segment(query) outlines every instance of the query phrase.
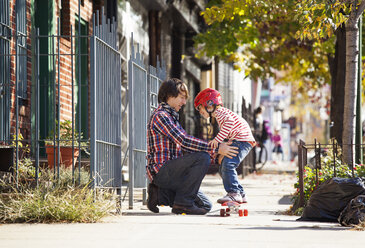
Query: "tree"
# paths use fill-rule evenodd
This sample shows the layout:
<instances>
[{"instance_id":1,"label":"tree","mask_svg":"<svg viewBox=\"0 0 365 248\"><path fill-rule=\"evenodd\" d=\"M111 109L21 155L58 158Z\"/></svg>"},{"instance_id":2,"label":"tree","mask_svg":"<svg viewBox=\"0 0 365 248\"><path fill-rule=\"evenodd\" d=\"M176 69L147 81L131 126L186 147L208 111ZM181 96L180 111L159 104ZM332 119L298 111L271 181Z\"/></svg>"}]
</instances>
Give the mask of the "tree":
<instances>
[{"instance_id":1,"label":"tree","mask_svg":"<svg viewBox=\"0 0 365 248\"><path fill-rule=\"evenodd\" d=\"M356 99L357 55L357 21L363 10L364 1L340 1L330 0L326 1L314 0L288 1L275 0L269 1L239 0L218 0L209 2L212 3L202 14L209 26L208 30L196 38L201 53L222 58L235 63L240 67L252 78L264 78L275 75L277 71L285 71L285 76L279 79L291 82L297 81L299 91L304 92L311 88L315 89L326 83L332 82L331 117L335 124L331 131L331 135L346 144L350 144L354 136L354 108ZM348 146L344 146L345 162L352 161ZM346 65L343 64L344 58L346 56ZM293 16L297 17L292 21ZM345 97L342 92L346 92ZM346 46L346 55L344 52ZM342 72L346 69L346 73Z\"/></svg>"},{"instance_id":2,"label":"tree","mask_svg":"<svg viewBox=\"0 0 365 248\"><path fill-rule=\"evenodd\" d=\"M365 8L365 0L319 1L321 0L304 0L297 3L298 19L301 24L302 29L297 34L303 39L310 37L319 38L329 37L340 25L345 24L346 36L346 62L345 85L344 108L344 113L343 124L344 128L342 136L343 148L343 158L345 163L349 164L354 161L350 146L346 145L354 142L355 130L355 115L356 97L358 69L359 41L359 33L358 22L360 17L363 13Z\"/></svg>"},{"instance_id":3,"label":"tree","mask_svg":"<svg viewBox=\"0 0 365 248\"><path fill-rule=\"evenodd\" d=\"M330 119L332 123L330 126L330 137L335 138L338 143L342 144L343 123L344 103L345 76L346 63L346 44L345 27L346 26L342 25L337 28L335 33L336 37L335 53L333 57L329 55L329 63L331 78L331 104Z\"/></svg>"},{"instance_id":4,"label":"tree","mask_svg":"<svg viewBox=\"0 0 365 248\"><path fill-rule=\"evenodd\" d=\"M298 82L298 90L305 94L310 88L317 88L330 82L327 56L334 53L334 38L322 39L304 39L300 40L295 36L300 27L298 21L293 21L296 5L293 1L274 0L276 1L223 0L221 1L211 1L209 7L201 13L209 26L206 32L198 35L195 40L199 49L199 55L216 56L229 62L234 62L236 69L243 69L247 76L254 79L260 78L277 77L277 72L282 70L281 77L276 81Z\"/></svg>"}]
</instances>

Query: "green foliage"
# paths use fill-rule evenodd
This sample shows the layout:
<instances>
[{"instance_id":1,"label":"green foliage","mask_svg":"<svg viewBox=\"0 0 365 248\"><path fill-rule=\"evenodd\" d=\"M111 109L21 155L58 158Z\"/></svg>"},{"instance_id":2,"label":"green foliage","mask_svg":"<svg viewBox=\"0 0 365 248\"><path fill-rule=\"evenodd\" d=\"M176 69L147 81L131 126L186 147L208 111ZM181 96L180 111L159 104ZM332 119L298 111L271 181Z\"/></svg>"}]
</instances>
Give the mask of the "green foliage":
<instances>
[{"instance_id":1,"label":"green foliage","mask_svg":"<svg viewBox=\"0 0 365 248\"><path fill-rule=\"evenodd\" d=\"M353 170L347 165L341 162L341 152L339 147L338 150L338 156L334 160L332 148L327 150L327 155L321 158L321 169L315 170L313 166L308 164L304 169L304 194L305 204L307 203L314 190L320 185L327 180L333 178L335 174L334 171L334 166L336 169L336 177L344 178L357 177L365 178L365 165L361 164L355 164ZM297 173L298 181L294 186L296 188L296 192L293 197L294 205L299 202L299 173ZM318 175L318 183L316 178Z\"/></svg>"},{"instance_id":2,"label":"green foliage","mask_svg":"<svg viewBox=\"0 0 365 248\"><path fill-rule=\"evenodd\" d=\"M206 32L198 35L195 39L198 55L217 56L227 62L234 62L236 68L245 70L246 76L253 78L266 78L270 76L276 77L278 71L285 71L282 77L276 80L288 82L299 81L298 91L305 92L314 85L319 86L330 82L327 56L334 53L334 39L321 40L297 39L296 34L300 27L299 21L293 21L293 17L296 12L296 6L294 1L275 0L271 1L259 1L223 0L217 2L212 6L203 11L202 15L209 26Z\"/></svg>"},{"instance_id":3,"label":"green foliage","mask_svg":"<svg viewBox=\"0 0 365 248\"><path fill-rule=\"evenodd\" d=\"M71 120L65 120L60 122L60 124L59 145L63 147L72 147L72 145L76 147L79 146L79 140L83 140L83 132L79 133L72 128L72 124ZM58 141L57 142L58 136L58 128L56 128L56 132L52 130L50 135L45 142L46 145L57 145ZM89 142L81 141L80 144L82 150L89 155L91 154L88 151ZM58 126L58 122L56 120L56 126ZM56 139L54 142L54 138Z\"/></svg>"},{"instance_id":4,"label":"green foliage","mask_svg":"<svg viewBox=\"0 0 365 248\"><path fill-rule=\"evenodd\" d=\"M108 215L114 204L112 194L100 190L96 191L89 188L90 182L90 172L83 168L74 171L60 166L59 176L56 177L54 171L47 168L43 169L41 168L38 174L38 186L36 180L36 169L33 164L33 162L29 157L30 150L28 144L24 144L23 137L20 133L17 140L14 135L11 146L20 148L20 154L17 171L18 180L16 180L15 175L4 174L0 179L0 223L37 222L95 222ZM65 121L60 124L60 140L60 145L68 146L72 146L72 126L70 121ZM77 133L73 135L75 139L80 138ZM77 140L73 145L78 145Z\"/></svg>"},{"instance_id":5,"label":"green foliage","mask_svg":"<svg viewBox=\"0 0 365 248\"><path fill-rule=\"evenodd\" d=\"M108 215L113 207L112 195L105 191L97 191L93 190L88 187L90 182L89 176L89 172L81 169L81 183L77 186L72 185L72 170L60 168L60 179L55 179L53 171L47 169L43 170L39 179L39 184L37 188L33 177L28 177L28 180L19 180L19 185L15 185L4 179L0 180L0 223L37 222L95 222ZM23 174L19 171L21 178L27 178L27 173Z\"/></svg>"},{"instance_id":6,"label":"green foliage","mask_svg":"<svg viewBox=\"0 0 365 248\"><path fill-rule=\"evenodd\" d=\"M29 156L30 155L30 151L29 144L23 144L24 137L20 132L18 135L18 141L16 141L16 135L13 135L13 139L11 145L12 147L16 147L17 143L18 144L18 148L21 150L20 155L18 162L18 170L19 180L23 180L29 178L35 178L36 174L36 170L34 166L32 161ZM16 165L14 161L13 169L15 170Z\"/></svg>"},{"instance_id":7,"label":"green foliage","mask_svg":"<svg viewBox=\"0 0 365 248\"><path fill-rule=\"evenodd\" d=\"M54 190L50 191L42 189L29 189L20 194L15 192L16 193L0 194L0 222L5 223L34 222L95 222L107 215L111 208L112 203L105 194L99 194L98 198L94 198L94 191L87 188L81 189L70 188L65 190Z\"/></svg>"},{"instance_id":8,"label":"green foliage","mask_svg":"<svg viewBox=\"0 0 365 248\"><path fill-rule=\"evenodd\" d=\"M296 3L296 11L295 17L301 25L299 30L297 31L296 35L302 39L308 38L311 39L317 39L331 37L336 29L342 24L347 21L350 13L350 6L348 1L330 1L308 0L303 0Z\"/></svg>"},{"instance_id":9,"label":"green foliage","mask_svg":"<svg viewBox=\"0 0 365 248\"><path fill-rule=\"evenodd\" d=\"M59 136L60 142L60 146L72 146L72 139L74 139L74 145L77 146L78 144L78 139L82 138L82 133L79 134L74 128L74 130L73 136L72 133L72 122L69 120L65 120L60 122L60 132ZM56 131L52 130L50 134L47 138L46 143L48 145L53 145L54 140L53 142L54 137L56 138L56 142L57 142L58 134L58 130L57 125L58 127L58 121L56 121Z\"/></svg>"},{"instance_id":10,"label":"green foliage","mask_svg":"<svg viewBox=\"0 0 365 248\"><path fill-rule=\"evenodd\" d=\"M309 39L334 39L335 35L334 34L335 30L340 26L346 24L349 18L351 11L351 6L348 1L329 1L325 2L317 0L305 0L296 2L295 19L300 23L300 27L295 36L302 40ZM362 55L362 87L365 87L365 59ZM362 44L365 45L365 37L363 34L362 39ZM362 92L364 101L365 97L364 92ZM362 29L364 31L364 20ZM363 2L362 0L357 3ZM364 46L363 48L363 54L364 52Z\"/></svg>"},{"instance_id":11,"label":"green foliage","mask_svg":"<svg viewBox=\"0 0 365 248\"><path fill-rule=\"evenodd\" d=\"M23 178L35 178L36 175L36 171L32 161L29 157L24 157L26 158L21 159L18 164L18 174Z\"/></svg>"}]
</instances>

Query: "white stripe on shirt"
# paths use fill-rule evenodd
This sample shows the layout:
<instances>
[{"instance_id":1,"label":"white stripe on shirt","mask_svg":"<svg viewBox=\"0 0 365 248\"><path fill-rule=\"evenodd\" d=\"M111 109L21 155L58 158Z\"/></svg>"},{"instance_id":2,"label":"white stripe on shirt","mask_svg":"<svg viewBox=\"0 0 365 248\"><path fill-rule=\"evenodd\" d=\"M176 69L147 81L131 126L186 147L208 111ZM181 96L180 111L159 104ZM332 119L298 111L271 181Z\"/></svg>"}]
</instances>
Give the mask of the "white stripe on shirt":
<instances>
[{"instance_id":1,"label":"white stripe on shirt","mask_svg":"<svg viewBox=\"0 0 365 248\"><path fill-rule=\"evenodd\" d=\"M249 125L246 120L239 116L235 113L228 109L223 107L220 107L215 111L216 115L216 119L218 123L220 130L216 137L214 138L217 142L221 143L225 139L229 139L241 141L255 141L255 140L252 134L251 129Z\"/></svg>"}]
</instances>

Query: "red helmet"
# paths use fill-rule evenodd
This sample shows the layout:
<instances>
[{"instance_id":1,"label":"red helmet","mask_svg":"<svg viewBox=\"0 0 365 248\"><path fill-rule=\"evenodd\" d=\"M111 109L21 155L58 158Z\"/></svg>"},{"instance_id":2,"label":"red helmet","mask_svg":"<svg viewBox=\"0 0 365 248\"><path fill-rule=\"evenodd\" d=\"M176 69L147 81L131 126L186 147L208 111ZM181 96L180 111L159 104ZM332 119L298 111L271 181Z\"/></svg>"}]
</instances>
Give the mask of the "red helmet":
<instances>
[{"instance_id":1,"label":"red helmet","mask_svg":"<svg viewBox=\"0 0 365 248\"><path fill-rule=\"evenodd\" d=\"M222 99L220 93L216 90L209 88L207 88L199 93L195 98L194 101L194 105L195 109L197 109L199 105L204 105L202 106L206 107L214 105L222 105Z\"/></svg>"}]
</instances>

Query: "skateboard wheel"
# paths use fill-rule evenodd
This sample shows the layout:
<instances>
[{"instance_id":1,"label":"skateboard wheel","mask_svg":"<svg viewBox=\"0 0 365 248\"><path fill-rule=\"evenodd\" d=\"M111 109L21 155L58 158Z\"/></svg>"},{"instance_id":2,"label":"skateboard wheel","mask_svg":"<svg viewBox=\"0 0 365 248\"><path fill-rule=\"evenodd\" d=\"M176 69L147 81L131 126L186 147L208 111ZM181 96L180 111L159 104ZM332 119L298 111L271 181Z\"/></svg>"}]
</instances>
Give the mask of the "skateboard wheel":
<instances>
[{"instance_id":1,"label":"skateboard wheel","mask_svg":"<svg viewBox=\"0 0 365 248\"><path fill-rule=\"evenodd\" d=\"M241 218L243 215L243 210L241 209L238 210L238 214Z\"/></svg>"},{"instance_id":2,"label":"skateboard wheel","mask_svg":"<svg viewBox=\"0 0 365 248\"><path fill-rule=\"evenodd\" d=\"M248 210L246 209L244 209L244 216L248 216Z\"/></svg>"},{"instance_id":3,"label":"skateboard wheel","mask_svg":"<svg viewBox=\"0 0 365 248\"><path fill-rule=\"evenodd\" d=\"M225 216L225 209L220 209L220 216L223 217Z\"/></svg>"}]
</instances>

